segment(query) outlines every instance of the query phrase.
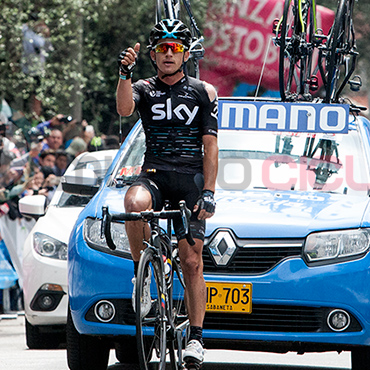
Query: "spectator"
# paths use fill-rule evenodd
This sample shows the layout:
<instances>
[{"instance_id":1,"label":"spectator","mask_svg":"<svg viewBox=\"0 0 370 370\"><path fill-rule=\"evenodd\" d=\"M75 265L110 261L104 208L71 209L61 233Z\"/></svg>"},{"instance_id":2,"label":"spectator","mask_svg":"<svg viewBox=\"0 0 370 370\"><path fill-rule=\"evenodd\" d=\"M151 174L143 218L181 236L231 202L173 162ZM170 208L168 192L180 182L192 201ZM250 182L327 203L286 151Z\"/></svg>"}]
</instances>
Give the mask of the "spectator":
<instances>
[{"instance_id":1,"label":"spectator","mask_svg":"<svg viewBox=\"0 0 370 370\"><path fill-rule=\"evenodd\" d=\"M48 149L49 150L41 151L39 158L40 167L49 167L53 168L55 166L56 154L54 150Z\"/></svg>"},{"instance_id":2,"label":"spectator","mask_svg":"<svg viewBox=\"0 0 370 370\"><path fill-rule=\"evenodd\" d=\"M21 157L18 149L14 143L6 137L6 133L8 128L8 120L4 114L0 112L0 148L5 151L15 153L13 154L17 157Z\"/></svg>"},{"instance_id":3,"label":"spectator","mask_svg":"<svg viewBox=\"0 0 370 370\"><path fill-rule=\"evenodd\" d=\"M16 158L12 160L10 166L13 167L26 167L26 165L28 165L27 172L30 177L34 174L34 169L39 167L40 166L39 159L39 155L41 151L42 147L42 142L40 141L34 141L30 143L30 150L24 154L19 158Z\"/></svg>"},{"instance_id":4,"label":"spectator","mask_svg":"<svg viewBox=\"0 0 370 370\"><path fill-rule=\"evenodd\" d=\"M61 130L55 128L51 130L49 134L46 138L46 142L43 143L43 146L42 150L51 149L55 151L62 148L63 146L63 134Z\"/></svg>"},{"instance_id":5,"label":"spectator","mask_svg":"<svg viewBox=\"0 0 370 370\"><path fill-rule=\"evenodd\" d=\"M65 150L70 144L75 137L81 136L82 130L83 125L87 125L87 121L82 121L81 124L77 124L79 123L75 119L71 121L64 127L63 132L63 136L64 146Z\"/></svg>"},{"instance_id":6,"label":"spectator","mask_svg":"<svg viewBox=\"0 0 370 370\"><path fill-rule=\"evenodd\" d=\"M68 165L80 154L86 151L87 151L87 145L85 141L80 137L75 137L72 141L71 143L66 150L66 152L68 156Z\"/></svg>"},{"instance_id":7,"label":"spectator","mask_svg":"<svg viewBox=\"0 0 370 370\"><path fill-rule=\"evenodd\" d=\"M108 135L105 140L105 143L106 149L118 149L120 148L120 144L119 137L115 135Z\"/></svg>"},{"instance_id":8,"label":"spectator","mask_svg":"<svg viewBox=\"0 0 370 370\"><path fill-rule=\"evenodd\" d=\"M95 131L93 126L91 125L83 125L81 136L87 144L89 144L91 140L95 137Z\"/></svg>"},{"instance_id":9,"label":"spectator","mask_svg":"<svg viewBox=\"0 0 370 370\"><path fill-rule=\"evenodd\" d=\"M87 150L87 151L91 152L98 151L106 149L105 142L105 141L102 137L98 137L96 136L92 138L88 145Z\"/></svg>"},{"instance_id":10,"label":"spectator","mask_svg":"<svg viewBox=\"0 0 370 370\"><path fill-rule=\"evenodd\" d=\"M68 120L68 117L66 117L62 114L58 114L51 119L47 121L42 122L35 127L44 135L47 133L47 130L51 130L54 128L62 128L63 124L66 119Z\"/></svg>"},{"instance_id":11,"label":"spectator","mask_svg":"<svg viewBox=\"0 0 370 370\"><path fill-rule=\"evenodd\" d=\"M62 176L65 172L68 165L68 157L67 153L63 150L60 150L56 151L56 156L55 165L53 169L56 176Z\"/></svg>"},{"instance_id":12,"label":"spectator","mask_svg":"<svg viewBox=\"0 0 370 370\"><path fill-rule=\"evenodd\" d=\"M0 188L4 188L8 186L11 180L10 177L9 168L10 170L10 164L14 158L14 154L5 150L0 150Z\"/></svg>"}]
</instances>

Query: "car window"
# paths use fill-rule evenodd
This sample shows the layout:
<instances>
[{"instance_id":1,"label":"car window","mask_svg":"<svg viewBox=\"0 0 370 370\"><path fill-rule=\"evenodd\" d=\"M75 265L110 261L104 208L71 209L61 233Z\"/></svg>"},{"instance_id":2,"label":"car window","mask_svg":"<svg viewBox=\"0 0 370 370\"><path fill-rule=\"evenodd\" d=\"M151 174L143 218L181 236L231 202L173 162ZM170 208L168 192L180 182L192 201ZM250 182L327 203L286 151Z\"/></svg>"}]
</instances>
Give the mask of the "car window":
<instances>
[{"instance_id":1,"label":"car window","mask_svg":"<svg viewBox=\"0 0 370 370\"><path fill-rule=\"evenodd\" d=\"M348 134L327 134L266 132L233 130L220 130L219 137L219 155L220 159L218 181L218 188L241 190L259 188L300 191L311 190L367 195L369 184L368 166L360 135L357 130L350 130Z\"/></svg>"},{"instance_id":2,"label":"car window","mask_svg":"<svg viewBox=\"0 0 370 370\"><path fill-rule=\"evenodd\" d=\"M108 156L99 160L92 156L86 155L81 161L76 164L75 170L82 169L89 169L93 170L97 177L97 185L100 185L104 178L106 172L112 162L113 158L112 156ZM59 200L58 205L60 207L68 207L72 206L75 207L86 206L93 196L83 196L71 194L63 192Z\"/></svg>"}]
</instances>

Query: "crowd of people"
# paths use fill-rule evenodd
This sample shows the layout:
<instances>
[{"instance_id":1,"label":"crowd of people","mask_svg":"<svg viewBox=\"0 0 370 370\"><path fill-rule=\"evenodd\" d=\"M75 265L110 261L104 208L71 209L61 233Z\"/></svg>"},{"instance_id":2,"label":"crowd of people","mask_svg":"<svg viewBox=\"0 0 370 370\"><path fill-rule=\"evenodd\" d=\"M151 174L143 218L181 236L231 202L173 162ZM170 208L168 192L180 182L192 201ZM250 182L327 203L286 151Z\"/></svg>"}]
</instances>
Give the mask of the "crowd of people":
<instances>
[{"instance_id":1,"label":"crowd of people","mask_svg":"<svg viewBox=\"0 0 370 370\"><path fill-rule=\"evenodd\" d=\"M78 122L71 117L60 114L53 117L49 121L41 122L26 132L17 128L11 120L4 114L0 112L0 217L6 214L13 219L21 216L18 210L18 202L21 197L39 194L43 194L50 200L69 164L80 154L86 151L91 151L120 148L119 138L115 136L97 136L93 126L84 121Z\"/></svg>"}]
</instances>

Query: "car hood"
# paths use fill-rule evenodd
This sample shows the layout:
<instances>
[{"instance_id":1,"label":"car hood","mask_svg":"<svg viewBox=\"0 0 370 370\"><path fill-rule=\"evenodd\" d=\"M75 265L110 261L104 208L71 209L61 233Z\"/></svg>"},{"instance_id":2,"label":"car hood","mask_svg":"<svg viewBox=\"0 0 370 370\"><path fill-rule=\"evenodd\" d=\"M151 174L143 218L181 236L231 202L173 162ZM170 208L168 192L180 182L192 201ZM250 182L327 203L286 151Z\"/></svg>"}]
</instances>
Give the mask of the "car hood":
<instances>
[{"instance_id":1,"label":"car hood","mask_svg":"<svg viewBox=\"0 0 370 370\"><path fill-rule=\"evenodd\" d=\"M237 236L250 238L273 237L304 237L311 232L321 230L328 230L349 228L366 227L370 226L367 209L369 201L369 197L362 197L329 193L257 190L235 191L218 190L216 198L217 204L216 213L211 219L207 220L207 228L206 235L210 235L214 230L221 227L232 229Z\"/></svg>"},{"instance_id":2,"label":"car hood","mask_svg":"<svg viewBox=\"0 0 370 370\"><path fill-rule=\"evenodd\" d=\"M35 232L40 232L48 235L58 240L67 244L69 239L70 233L79 215L84 208L82 207L64 207L62 208L54 206L50 206L47 211L46 215L40 218L37 222L32 231Z\"/></svg>"}]
</instances>

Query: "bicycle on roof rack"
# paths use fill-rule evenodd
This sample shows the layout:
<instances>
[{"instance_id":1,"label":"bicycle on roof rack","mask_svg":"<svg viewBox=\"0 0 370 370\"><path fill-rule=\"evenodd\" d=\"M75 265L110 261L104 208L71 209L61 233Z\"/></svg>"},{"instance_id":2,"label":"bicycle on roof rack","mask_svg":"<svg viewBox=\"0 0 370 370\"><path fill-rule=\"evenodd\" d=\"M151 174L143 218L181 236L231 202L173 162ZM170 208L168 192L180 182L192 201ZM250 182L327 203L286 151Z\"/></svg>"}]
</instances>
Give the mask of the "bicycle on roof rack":
<instances>
[{"instance_id":1,"label":"bicycle on roof rack","mask_svg":"<svg viewBox=\"0 0 370 370\"><path fill-rule=\"evenodd\" d=\"M112 239L111 226L111 221L135 221L139 220L149 222L151 226L151 235L149 241L143 240L145 247L140 258L136 281L135 299L136 333L137 345L140 368L144 370L154 369L159 370L166 370L166 357L169 357L172 370L184 369L182 355L182 350L186 345L189 323L185 309L184 298L184 292L185 284L182 276L177 246L171 243L171 219L181 218L189 245L195 244L190 232L189 225L191 211L186 208L185 201L180 201L178 210L166 210L158 212L150 211L145 211L137 213L129 213L109 214L108 207L103 207L102 212L103 216L101 233L105 236L108 245L113 251L116 247ZM144 312L142 307L148 276L151 281L151 306L149 312ZM167 231L159 226L159 219L167 219ZM197 369L196 363L192 366L188 365L187 369Z\"/></svg>"},{"instance_id":2,"label":"bicycle on roof rack","mask_svg":"<svg viewBox=\"0 0 370 370\"><path fill-rule=\"evenodd\" d=\"M355 69L356 59L358 55L356 48L355 31L353 21L353 12L355 0L339 0L334 22L327 39L325 50L325 54L326 82L325 86L326 94L324 102L329 103L338 103L344 87L348 82L352 91L358 91L362 84L359 76L355 76L353 80L350 79Z\"/></svg>"},{"instance_id":3,"label":"bicycle on roof rack","mask_svg":"<svg viewBox=\"0 0 370 370\"><path fill-rule=\"evenodd\" d=\"M279 58L279 88L282 101L308 100L312 100L312 96L310 92L318 89L318 77L312 74L312 61L314 48L322 44L325 38L320 29L317 29L316 22L316 7L315 0L285 0L283 15L279 20L275 20L273 25L274 41L276 45L280 47Z\"/></svg>"},{"instance_id":4,"label":"bicycle on roof rack","mask_svg":"<svg viewBox=\"0 0 370 370\"><path fill-rule=\"evenodd\" d=\"M202 44L204 39L194 17L192 10L191 5L189 0L156 0L155 23L157 23L162 19L180 19L188 26L193 38L189 51L190 51L190 57L186 67L189 74L199 79L199 62L204 56L205 51Z\"/></svg>"},{"instance_id":5,"label":"bicycle on roof rack","mask_svg":"<svg viewBox=\"0 0 370 370\"><path fill-rule=\"evenodd\" d=\"M338 103L344 87L348 82L352 90L358 91L361 86L361 80L358 75L352 80L349 80L354 71L357 54L356 50L355 35L352 17L354 0L339 0L335 19L328 35L324 35L323 31L317 27L316 16L316 5L315 0L285 0L283 15L280 19L274 21L273 25L274 41L276 45L280 47L279 58L279 88L282 101L295 101L299 100L312 101L314 92L319 89L319 76L321 77L325 92L324 103ZM316 59L315 48L318 52Z\"/></svg>"}]
</instances>

